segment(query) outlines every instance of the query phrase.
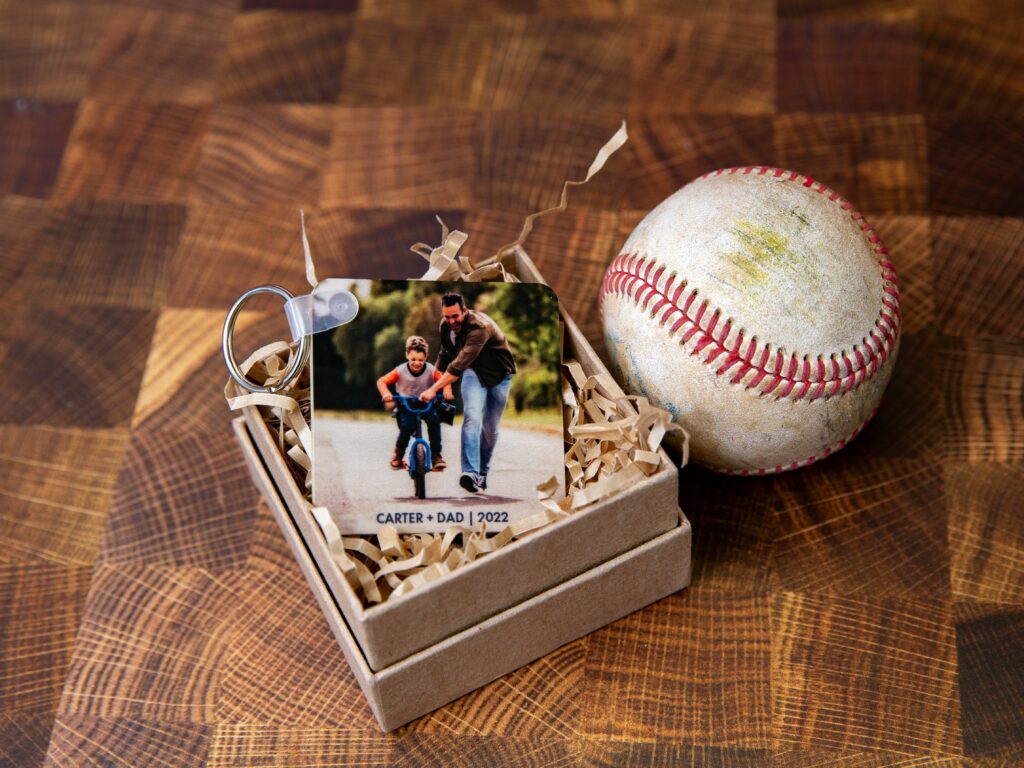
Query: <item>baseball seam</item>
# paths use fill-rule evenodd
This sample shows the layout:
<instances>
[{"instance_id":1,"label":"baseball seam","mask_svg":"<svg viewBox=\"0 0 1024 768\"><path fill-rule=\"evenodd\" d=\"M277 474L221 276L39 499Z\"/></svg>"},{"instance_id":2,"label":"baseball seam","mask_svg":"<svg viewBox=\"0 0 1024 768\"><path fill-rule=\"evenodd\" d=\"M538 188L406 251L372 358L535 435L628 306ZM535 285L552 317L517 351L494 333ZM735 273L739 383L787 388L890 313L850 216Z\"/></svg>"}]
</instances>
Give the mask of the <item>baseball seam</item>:
<instances>
[{"instance_id":1,"label":"baseball seam","mask_svg":"<svg viewBox=\"0 0 1024 768\"><path fill-rule=\"evenodd\" d=\"M795 182L826 196L848 213L865 234L877 257L883 280L882 306L873 326L852 349L812 356L795 352L787 356L779 345L768 342L763 344L705 299L699 300L699 289L688 290L687 280L654 259L634 253L622 253L614 259L606 272L599 299L602 306L606 295L625 296L669 330L670 337L679 333L682 347L692 343L692 356L706 352L702 361L720 377L732 373L730 382L775 398L809 402L842 395L855 389L874 376L890 357L897 343L901 322L898 279L884 244L864 218L851 204L825 185L797 173L769 167L750 166L745 168L722 169L700 177L697 181L713 176L740 173L772 174L787 181Z\"/></svg>"}]
</instances>

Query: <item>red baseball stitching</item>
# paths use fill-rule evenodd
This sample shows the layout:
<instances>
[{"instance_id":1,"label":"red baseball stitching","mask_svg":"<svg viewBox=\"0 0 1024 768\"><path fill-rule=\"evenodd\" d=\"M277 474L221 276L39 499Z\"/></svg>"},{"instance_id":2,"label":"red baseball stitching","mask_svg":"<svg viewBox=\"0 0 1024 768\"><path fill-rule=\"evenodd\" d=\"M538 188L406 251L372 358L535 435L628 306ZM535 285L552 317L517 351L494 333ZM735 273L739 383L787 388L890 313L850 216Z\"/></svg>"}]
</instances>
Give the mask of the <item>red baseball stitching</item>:
<instances>
[{"instance_id":1,"label":"red baseball stitching","mask_svg":"<svg viewBox=\"0 0 1024 768\"><path fill-rule=\"evenodd\" d=\"M721 376L735 369L730 384L741 384L746 378L746 389L757 388L762 395L774 394L776 398L812 401L844 394L855 389L872 377L891 355L898 338L901 321L898 279L884 244L864 218L851 204L825 185L797 173L769 167L751 166L744 168L721 169L701 176L698 180L725 174L771 174L789 181L800 181L804 186L827 196L848 212L864 233L877 256L883 280L882 307L873 327L849 352L842 350L813 358L795 352L787 358L777 346L770 343L759 345L756 335L748 337L742 328L733 336L734 323L706 300L698 301L699 289L686 291L687 281L654 260L637 254L623 253L614 259L606 272L599 298L602 309L605 295L612 294L628 297L653 318L660 314L659 325L668 327L670 337L681 331L680 345L695 341L691 354L696 355L708 350L703 362L709 366L717 362L716 375Z\"/></svg>"},{"instance_id":2,"label":"red baseball stitching","mask_svg":"<svg viewBox=\"0 0 1024 768\"><path fill-rule=\"evenodd\" d=\"M773 468L763 468L739 470L707 465L710 470L725 474L748 476L760 476L794 470L803 467L809 466L817 461L821 460L842 449L860 433L874 417L878 410L877 406L860 425L849 435L839 441L835 444L824 449L820 455L812 456L800 462L794 462L788 465L777 465Z\"/></svg>"}]
</instances>

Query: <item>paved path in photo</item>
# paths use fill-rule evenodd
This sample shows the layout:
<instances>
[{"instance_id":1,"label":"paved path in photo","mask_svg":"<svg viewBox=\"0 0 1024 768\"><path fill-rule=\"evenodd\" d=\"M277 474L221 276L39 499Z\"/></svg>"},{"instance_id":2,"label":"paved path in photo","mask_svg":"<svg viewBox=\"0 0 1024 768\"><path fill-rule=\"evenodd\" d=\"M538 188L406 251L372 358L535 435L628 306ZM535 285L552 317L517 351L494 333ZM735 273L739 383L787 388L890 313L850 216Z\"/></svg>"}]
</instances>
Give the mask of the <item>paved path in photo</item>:
<instances>
[{"instance_id":1,"label":"paved path in photo","mask_svg":"<svg viewBox=\"0 0 1024 768\"><path fill-rule=\"evenodd\" d=\"M502 426L489 474L487 493L469 494L458 485L460 471L461 419L454 426L442 425L443 452L448 465L446 471L429 473L427 477L427 499L419 500L414 497L413 481L407 470L394 470L388 465L397 435L397 427L394 421L361 421L326 417L315 424L315 440L319 466L339 467L339 471L315 477L317 501L331 507L356 500L372 499L376 507L385 505L396 510L413 509L427 513L484 507L510 509L515 504L525 502L533 504L536 498L535 485L557 471L563 461L561 437L552 433L509 426Z\"/></svg>"}]
</instances>

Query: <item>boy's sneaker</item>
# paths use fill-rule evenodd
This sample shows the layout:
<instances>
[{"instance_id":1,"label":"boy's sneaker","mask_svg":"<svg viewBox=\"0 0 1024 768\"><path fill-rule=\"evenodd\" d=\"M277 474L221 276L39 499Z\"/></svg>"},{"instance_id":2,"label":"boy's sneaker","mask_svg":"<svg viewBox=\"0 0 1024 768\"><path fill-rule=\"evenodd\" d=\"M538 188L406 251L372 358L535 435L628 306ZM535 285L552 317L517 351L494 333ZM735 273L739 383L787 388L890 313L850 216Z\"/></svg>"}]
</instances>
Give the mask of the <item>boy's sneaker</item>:
<instances>
[{"instance_id":1,"label":"boy's sneaker","mask_svg":"<svg viewBox=\"0 0 1024 768\"><path fill-rule=\"evenodd\" d=\"M465 473L460 476L459 483L462 488L471 493L475 493L479 492L480 488L474 476L468 473Z\"/></svg>"},{"instance_id":2,"label":"boy's sneaker","mask_svg":"<svg viewBox=\"0 0 1024 768\"><path fill-rule=\"evenodd\" d=\"M442 455L441 454L437 454L433 461L433 471L438 472L443 471L447 465Z\"/></svg>"},{"instance_id":3,"label":"boy's sneaker","mask_svg":"<svg viewBox=\"0 0 1024 768\"><path fill-rule=\"evenodd\" d=\"M403 468L406 465L396 447L393 452L393 455L390 461L390 465L392 469L398 470Z\"/></svg>"}]
</instances>

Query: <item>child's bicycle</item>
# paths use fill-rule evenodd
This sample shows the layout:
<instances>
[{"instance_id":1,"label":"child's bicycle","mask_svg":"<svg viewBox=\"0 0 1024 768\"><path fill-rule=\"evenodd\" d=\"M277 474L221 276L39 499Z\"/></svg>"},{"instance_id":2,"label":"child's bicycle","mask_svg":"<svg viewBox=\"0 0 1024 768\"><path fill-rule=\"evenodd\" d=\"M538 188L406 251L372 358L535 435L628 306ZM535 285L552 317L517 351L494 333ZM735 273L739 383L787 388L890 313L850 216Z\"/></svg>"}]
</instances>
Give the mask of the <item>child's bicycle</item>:
<instances>
[{"instance_id":1,"label":"child's bicycle","mask_svg":"<svg viewBox=\"0 0 1024 768\"><path fill-rule=\"evenodd\" d=\"M445 401L439 393L431 402L423 402L419 398L399 395L393 397L397 407L416 416L416 430L409 446L407 463L408 471L414 482L415 496L420 499L426 499L425 476L434 469L429 444L423 437L422 430L423 417L434 409L438 409L442 423L452 423L456 407L454 402Z\"/></svg>"}]
</instances>

